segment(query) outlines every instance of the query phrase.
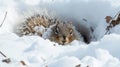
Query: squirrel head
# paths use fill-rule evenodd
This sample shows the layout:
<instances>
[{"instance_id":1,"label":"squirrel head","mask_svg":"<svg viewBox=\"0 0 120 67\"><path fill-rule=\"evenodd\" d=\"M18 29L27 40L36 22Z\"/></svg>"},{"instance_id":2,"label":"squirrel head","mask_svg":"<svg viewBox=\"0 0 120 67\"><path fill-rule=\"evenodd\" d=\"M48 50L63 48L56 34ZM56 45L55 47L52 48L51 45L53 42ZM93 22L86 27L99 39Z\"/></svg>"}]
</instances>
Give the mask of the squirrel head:
<instances>
[{"instance_id":1,"label":"squirrel head","mask_svg":"<svg viewBox=\"0 0 120 67\"><path fill-rule=\"evenodd\" d=\"M52 29L51 27L52 31L49 39L60 44L64 45L69 43L76 39L75 31L73 27L72 23L66 23L60 22L56 23L56 24Z\"/></svg>"}]
</instances>

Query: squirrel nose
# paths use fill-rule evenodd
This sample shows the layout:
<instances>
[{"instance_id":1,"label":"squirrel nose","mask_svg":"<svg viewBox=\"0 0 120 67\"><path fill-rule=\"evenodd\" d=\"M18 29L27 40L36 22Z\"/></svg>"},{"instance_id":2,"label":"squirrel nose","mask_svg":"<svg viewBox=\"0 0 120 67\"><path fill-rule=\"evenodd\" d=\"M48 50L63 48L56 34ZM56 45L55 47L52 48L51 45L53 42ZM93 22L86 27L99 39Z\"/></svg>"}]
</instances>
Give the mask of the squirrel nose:
<instances>
[{"instance_id":1,"label":"squirrel nose","mask_svg":"<svg viewBox=\"0 0 120 67\"><path fill-rule=\"evenodd\" d=\"M67 41L64 40L61 42L65 43Z\"/></svg>"},{"instance_id":2,"label":"squirrel nose","mask_svg":"<svg viewBox=\"0 0 120 67\"><path fill-rule=\"evenodd\" d=\"M63 36L64 41L66 38L66 36Z\"/></svg>"}]
</instances>

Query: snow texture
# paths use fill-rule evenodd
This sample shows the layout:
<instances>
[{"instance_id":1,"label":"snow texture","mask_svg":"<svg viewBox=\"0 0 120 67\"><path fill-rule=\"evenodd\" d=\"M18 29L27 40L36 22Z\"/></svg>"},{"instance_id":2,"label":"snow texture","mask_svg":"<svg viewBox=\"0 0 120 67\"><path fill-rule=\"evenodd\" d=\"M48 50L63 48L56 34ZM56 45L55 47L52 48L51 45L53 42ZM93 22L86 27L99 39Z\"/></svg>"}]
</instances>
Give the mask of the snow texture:
<instances>
[{"instance_id":1,"label":"snow texture","mask_svg":"<svg viewBox=\"0 0 120 67\"><path fill-rule=\"evenodd\" d=\"M7 57L3 57L0 53L0 67L74 67L80 65L82 66L80 67L88 67L86 66L93 67L119 67L120 65L120 53L119 55L120 47L120 25L118 25L112 29L112 34L107 35L103 35L105 34L105 29L107 25L105 21L105 16L109 15L113 17L119 12L120 5L119 4L120 0L115 1L111 0L84 0L18 0L0 0L0 24L4 18L5 14L5 12L7 12L7 16L1 28L0 26L0 51L4 53ZM36 12L43 13L43 11L45 11L51 14L50 16L56 16L64 20L68 20L75 21L79 22L85 26L90 26L95 29L94 30L93 35L96 41L92 41L90 44L86 44L76 40L71 43L68 45L63 46L56 43L52 42L47 39L46 40L38 36L26 36L20 37L14 33L13 32L14 26L24 21L24 17L27 17L31 15ZM1 61L6 58L10 58L12 62L8 64L4 62ZM25 66L20 63L20 61L24 61L27 65ZM87 21L87 23L81 21Z\"/></svg>"}]
</instances>

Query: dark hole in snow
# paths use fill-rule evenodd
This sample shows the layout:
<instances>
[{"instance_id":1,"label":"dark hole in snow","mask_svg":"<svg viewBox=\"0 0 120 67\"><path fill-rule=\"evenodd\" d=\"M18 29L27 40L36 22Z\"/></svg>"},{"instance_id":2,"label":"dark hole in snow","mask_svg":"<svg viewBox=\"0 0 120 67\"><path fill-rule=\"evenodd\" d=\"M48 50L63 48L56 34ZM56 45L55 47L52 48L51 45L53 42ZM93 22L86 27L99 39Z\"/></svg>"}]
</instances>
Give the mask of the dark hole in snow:
<instances>
[{"instance_id":1,"label":"dark hole in snow","mask_svg":"<svg viewBox=\"0 0 120 67\"><path fill-rule=\"evenodd\" d=\"M89 25L86 21L86 23L84 22L73 21L73 24L78 32L82 35L83 39L84 42L88 44L91 42L93 37L92 38L94 30L92 27L91 25L90 27L90 23Z\"/></svg>"}]
</instances>

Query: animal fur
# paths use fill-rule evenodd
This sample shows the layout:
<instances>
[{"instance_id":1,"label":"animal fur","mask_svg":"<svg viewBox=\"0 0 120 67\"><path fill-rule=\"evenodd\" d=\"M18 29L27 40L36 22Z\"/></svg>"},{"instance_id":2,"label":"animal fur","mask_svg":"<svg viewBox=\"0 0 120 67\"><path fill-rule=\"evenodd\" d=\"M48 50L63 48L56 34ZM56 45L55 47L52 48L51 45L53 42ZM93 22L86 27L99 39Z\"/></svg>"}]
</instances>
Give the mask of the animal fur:
<instances>
[{"instance_id":1,"label":"animal fur","mask_svg":"<svg viewBox=\"0 0 120 67\"><path fill-rule=\"evenodd\" d=\"M39 14L30 17L32 17L26 18L26 20L24 22L18 25L17 32L16 32L19 36L24 36L24 35L39 35L39 36L42 36L43 34L46 31L47 28L49 28L50 25L54 24L56 22L56 20L49 18L47 16L44 16L44 15L39 15ZM41 28L42 28L42 29ZM40 29L41 29L41 30ZM41 30L42 30L42 31Z\"/></svg>"},{"instance_id":2,"label":"animal fur","mask_svg":"<svg viewBox=\"0 0 120 67\"><path fill-rule=\"evenodd\" d=\"M69 23L65 23L61 22L59 23L58 23L54 26L51 28L51 33L49 35L48 39L50 39L50 40L58 43L63 45L71 43L73 40L77 40L82 40L82 36L81 39L80 39L79 35L80 37L80 35L76 30L72 24L68 22Z\"/></svg>"},{"instance_id":3,"label":"animal fur","mask_svg":"<svg viewBox=\"0 0 120 67\"><path fill-rule=\"evenodd\" d=\"M45 33L49 33L45 38L49 39L50 40L63 45L71 43L73 40L80 40L85 42L86 43L90 43L91 39L90 41L91 38L89 29L83 26L82 26L77 22L72 22L74 23L69 22L65 22L54 18L50 18L46 16L37 14L37 15L32 16L28 18L26 18L26 19L21 25L21 27L19 24L18 28L19 26L18 31L20 31L16 33L20 36L29 35L36 35L40 36L44 38L45 35ZM39 29L43 28L43 30L42 31ZM49 31L50 30L52 31Z\"/></svg>"}]
</instances>

